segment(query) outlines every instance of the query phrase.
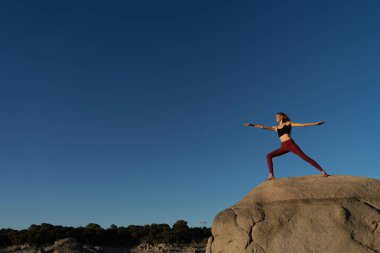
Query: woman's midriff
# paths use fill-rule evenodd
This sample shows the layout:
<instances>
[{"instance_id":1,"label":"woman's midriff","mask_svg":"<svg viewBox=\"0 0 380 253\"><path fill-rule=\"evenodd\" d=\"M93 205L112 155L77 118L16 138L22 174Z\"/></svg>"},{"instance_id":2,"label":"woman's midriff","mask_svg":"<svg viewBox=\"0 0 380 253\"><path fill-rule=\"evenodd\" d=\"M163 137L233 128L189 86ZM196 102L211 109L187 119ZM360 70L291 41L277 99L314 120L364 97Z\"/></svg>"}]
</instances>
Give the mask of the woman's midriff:
<instances>
[{"instance_id":1,"label":"woman's midriff","mask_svg":"<svg viewBox=\"0 0 380 253\"><path fill-rule=\"evenodd\" d=\"M291 139L289 135L290 134L285 134L281 136L280 137L280 141L283 142L287 141Z\"/></svg>"}]
</instances>

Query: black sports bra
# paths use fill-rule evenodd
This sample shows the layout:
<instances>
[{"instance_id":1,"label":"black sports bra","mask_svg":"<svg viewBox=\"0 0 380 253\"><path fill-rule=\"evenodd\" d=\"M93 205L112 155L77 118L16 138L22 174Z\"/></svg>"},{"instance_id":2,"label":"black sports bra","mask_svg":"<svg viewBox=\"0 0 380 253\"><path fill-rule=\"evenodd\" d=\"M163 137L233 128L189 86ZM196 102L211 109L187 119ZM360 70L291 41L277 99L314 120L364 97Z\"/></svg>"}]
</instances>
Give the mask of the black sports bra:
<instances>
[{"instance_id":1,"label":"black sports bra","mask_svg":"<svg viewBox=\"0 0 380 253\"><path fill-rule=\"evenodd\" d=\"M279 137L280 137L285 134L290 134L291 132L291 125L285 125L280 129L281 128L277 128L277 132Z\"/></svg>"}]
</instances>

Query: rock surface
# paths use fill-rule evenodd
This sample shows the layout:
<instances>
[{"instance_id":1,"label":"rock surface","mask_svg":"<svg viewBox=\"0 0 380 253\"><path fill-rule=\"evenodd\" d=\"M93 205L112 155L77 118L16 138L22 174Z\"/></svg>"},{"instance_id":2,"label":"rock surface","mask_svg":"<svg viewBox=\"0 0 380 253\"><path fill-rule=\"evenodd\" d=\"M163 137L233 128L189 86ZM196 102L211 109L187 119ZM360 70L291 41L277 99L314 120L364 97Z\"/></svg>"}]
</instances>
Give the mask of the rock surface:
<instances>
[{"instance_id":1,"label":"rock surface","mask_svg":"<svg viewBox=\"0 0 380 253\"><path fill-rule=\"evenodd\" d=\"M300 253L351 253L369 253L380 252L380 181L375 179L351 176L341 176L335 175L325 178L318 175L293 178L285 178L265 182L256 187L239 202L218 214L213 221L212 230L213 235L209 240L205 253L281 253L285 252Z\"/></svg>"},{"instance_id":2,"label":"rock surface","mask_svg":"<svg viewBox=\"0 0 380 253\"><path fill-rule=\"evenodd\" d=\"M67 238L65 239L57 240L52 246L42 247L38 247L27 245L16 245L0 250L0 253L105 253L105 251L98 247L94 247L87 245L79 243L76 239L72 238Z\"/></svg>"},{"instance_id":3,"label":"rock surface","mask_svg":"<svg viewBox=\"0 0 380 253\"><path fill-rule=\"evenodd\" d=\"M162 243L157 245L153 245L145 243L141 244L130 251L132 253L204 253L205 251L205 245L203 244L186 245L184 244L168 244Z\"/></svg>"},{"instance_id":4,"label":"rock surface","mask_svg":"<svg viewBox=\"0 0 380 253\"><path fill-rule=\"evenodd\" d=\"M53 246L44 249L45 252L62 253L98 253L102 252L101 250L91 246L79 243L76 239L72 238L67 238L65 239L59 240L55 242Z\"/></svg>"},{"instance_id":5,"label":"rock surface","mask_svg":"<svg viewBox=\"0 0 380 253\"><path fill-rule=\"evenodd\" d=\"M153 245L148 243L143 243L131 249L127 248L104 248L97 246L93 247L79 242L73 238L67 238L65 239L57 240L53 245L44 247L36 247L28 245L15 245L4 249L0 249L0 253L205 253L205 243L188 245L184 244L166 244L162 243L157 245Z\"/></svg>"}]
</instances>

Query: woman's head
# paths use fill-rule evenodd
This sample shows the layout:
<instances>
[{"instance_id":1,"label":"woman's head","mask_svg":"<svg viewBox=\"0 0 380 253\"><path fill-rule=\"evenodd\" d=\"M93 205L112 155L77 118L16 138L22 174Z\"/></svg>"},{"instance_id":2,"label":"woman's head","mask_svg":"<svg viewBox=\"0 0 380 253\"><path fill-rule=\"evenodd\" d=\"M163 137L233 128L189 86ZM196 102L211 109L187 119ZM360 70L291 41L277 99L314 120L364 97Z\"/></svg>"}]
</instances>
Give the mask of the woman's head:
<instances>
[{"instance_id":1,"label":"woman's head","mask_svg":"<svg viewBox=\"0 0 380 253\"><path fill-rule=\"evenodd\" d=\"M276 121L278 122L283 121L281 122L286 122L290 121L290 119L284 112L280 112L276 114Z\"/></svg>"}]
</instances>

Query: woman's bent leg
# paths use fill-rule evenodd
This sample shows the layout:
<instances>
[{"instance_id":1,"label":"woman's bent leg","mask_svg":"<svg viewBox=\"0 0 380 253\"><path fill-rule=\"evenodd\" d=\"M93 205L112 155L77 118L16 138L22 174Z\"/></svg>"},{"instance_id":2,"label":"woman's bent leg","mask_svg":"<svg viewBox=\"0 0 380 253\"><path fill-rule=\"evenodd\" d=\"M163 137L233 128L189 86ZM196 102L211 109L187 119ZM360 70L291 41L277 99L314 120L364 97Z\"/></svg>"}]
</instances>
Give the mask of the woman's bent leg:
<instances>
[{"instance_id":1,"label":"woman's bent leg","mask_svg":"<svg viewBox=\"0 0 380 253\"><path fill-rule=\"evenodd\" d=\"M271 152L267 154L267 163L268 165L269 173L273 174L273 165L272 158L282 155L289 152L290 151L282 147L280 147L280 148Z\"/></svg>"}]
</instances>

